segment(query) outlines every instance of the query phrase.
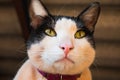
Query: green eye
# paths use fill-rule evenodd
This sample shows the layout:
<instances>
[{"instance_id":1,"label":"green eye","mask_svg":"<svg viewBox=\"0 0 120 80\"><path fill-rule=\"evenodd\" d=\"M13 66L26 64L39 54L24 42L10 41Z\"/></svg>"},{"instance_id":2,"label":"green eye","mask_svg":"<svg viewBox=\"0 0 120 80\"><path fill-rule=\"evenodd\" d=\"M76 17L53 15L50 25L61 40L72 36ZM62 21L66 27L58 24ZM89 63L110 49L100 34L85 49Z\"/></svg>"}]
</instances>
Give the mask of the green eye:
<instances>
[{"instance_id":1,"label":"green eye","mask_svg":"<svg viewBox=\"0 0 120 80\"><path fill-rule=\"evenodd\" d=\"M75 33L75 38L79 39L84 37L86 35L85 31L80 30Z\"/></svg>"},{"instance_id":2,"label":"green eye","mask_svg":"<svg viewBox=\"0 0 120 80\"><path fill-rule=\"evenodd\" d=\"M45 30L45 34L47 34L47 35L52 37L56 36L56 32L52 29L47 29Z\"/></svg>"}]
</instances>

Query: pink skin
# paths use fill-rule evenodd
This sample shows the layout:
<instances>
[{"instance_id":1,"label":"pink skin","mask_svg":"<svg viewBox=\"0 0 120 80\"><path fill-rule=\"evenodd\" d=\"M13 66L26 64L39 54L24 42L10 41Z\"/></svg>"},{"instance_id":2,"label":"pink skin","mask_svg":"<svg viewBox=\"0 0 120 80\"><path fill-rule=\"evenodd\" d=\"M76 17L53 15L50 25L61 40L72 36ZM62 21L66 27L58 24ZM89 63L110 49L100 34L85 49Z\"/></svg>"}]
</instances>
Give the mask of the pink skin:
<instances>
[{"instance_id":1,"label":"pink skin","mask_svg":"<svg viewBox=\"0 0 120 80\"><path fill-rule=\"evenodd\" d=\"M66 60L74 64L75 62L72 60L68 58L68 56L69 52L75 47L71 44L61 44L60 47L64 52L65 56L61 59L56 61L57 62L61 62L62 61L63 63L64 59L66 62Z\"/></svg>"},{"instance_id":2,"label":"pink skin","mask_svg":"<svg viewBox=\"0 0 120 80\"><path fill-rule=\"evenodd\" d=\"M61 44L60 47L64 52L65 56L63 59L68 59L68 57L67 57L70 51L74 48L72 44Z\"/></svg>"}]
</instances>

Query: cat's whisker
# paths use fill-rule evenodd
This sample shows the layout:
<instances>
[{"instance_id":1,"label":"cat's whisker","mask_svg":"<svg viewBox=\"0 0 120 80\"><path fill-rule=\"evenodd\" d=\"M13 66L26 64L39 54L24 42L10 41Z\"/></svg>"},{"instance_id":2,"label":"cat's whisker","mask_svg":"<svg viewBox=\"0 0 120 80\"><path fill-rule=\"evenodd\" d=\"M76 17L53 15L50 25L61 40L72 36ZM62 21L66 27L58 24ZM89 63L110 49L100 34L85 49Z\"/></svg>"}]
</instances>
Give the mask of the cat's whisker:
<instances>
[{"instance_id":1,"label":"cat's whisker","mask_svg":"<svg viewBox=\"0 0 120 80\"><path fill-rule=\"evenodd\" d=\"M27 51L25 50L16 50L16 52L23 53L27 53Z\"/></svg>"},{"instance_id":2,"label":"cat's whisker","mask_svg":"<svg viewBox=\"0 0 120 80\"><path fill-rule=\"evenodd\" d=\"M37 57L41 58L43 56L39 54L35 54L37 55L32 55L31 58L33 58L37 56Z\"/></svg>"},{"instance_id":3,"label":"cat's whisker","mask_svg":"<svg viewBox=\"0 0 120 80\"><path fill-rule=\"evenodd\" d=\"M28 58L29 57L26 57L22 59L23 60L19 62L16 67L19 66L25 62Z\"/></svg>"},{"instance_id":4,"label":"cat's whisker","mask_svg":"<svg viewBox=\"0 0 120 80\"><path fill-rule=\"evenodd\" d=\"M62 11L65 7L67 5L64 4L59 10L57 13L57 16L59 16Z\"/></svg>"},{"instance_id":5,"label":"cat's whisker","mask_svg":"<svg viewBox=\"0 0 120 80\"><path fill-rule=\"evenodd\" d=\"M32 50L32 52L44 52L46 50ZM47 52L58 52L56 49L56 51L54 50L50 50L48 51L47 49Z\"/></svg>"},{"instance_id":6,"label":"cat's whisker","mask_svg":"<svg viewBox=\"0 0 120 80\"><path fill-rule=\"evenodd\" d=\"M54 10L54 14L57 14L58 11L56 10Z\"/></svg>"},{"instance_id":7,"label":"cat's whisker","mask_svg":"<svg viewBox=\"0 0 120 80\"><path fill-rule=\"evenodd\" d=\"M22 53L27 53L27 51L19 51L21 50L17 51L17 52Z\"/></svg>"},{"instance_id":8,"label":"cat's whisker","mask_svg":"<svg viewBox=\"0 0 120 80\"><path fill-rule=\"evenodd\" d=\"M96 57L95 60L93 64L96 69L98 69L98 67L100 64L98 59Z\"/></svg>"},{"instance_id":9,"label":"cat's whisker","mask_svg":"<svg viewBox=\"0 0 120 80\"><path fill-rule=\"evenodd\" d=\"M25 44L22 45L18 47L20 48L16 49L17 52L23 53L27 53L26 46Z\"/></svg>"},{"instance_id":10,"label":"cat's whisker","mask_svg":"<svg viewBox=\"0 0 120 80\"><path fill-rule=\"evenodd\" d=\"M73 12L73 16L74 16L78 13L76 9L74 8Z\"/></svg>"}]
</instances>

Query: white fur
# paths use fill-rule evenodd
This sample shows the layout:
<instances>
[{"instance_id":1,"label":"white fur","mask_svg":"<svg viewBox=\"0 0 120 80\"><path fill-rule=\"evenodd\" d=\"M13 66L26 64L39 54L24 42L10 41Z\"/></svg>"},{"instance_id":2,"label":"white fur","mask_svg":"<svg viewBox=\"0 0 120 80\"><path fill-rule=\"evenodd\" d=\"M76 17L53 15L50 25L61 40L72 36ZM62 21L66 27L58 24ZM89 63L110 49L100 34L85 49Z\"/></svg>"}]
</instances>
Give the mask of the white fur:
<instances>
[{"instance_id":1,"label":"white fur","mask_svg":"<svg viewBox=\"0 0 120 80\"><path fill-rule=\"evenodd\" d=\"M48 15L42 4L41 4L39 0L32 0L32 4L35 15L45 16Z\"/></svg>"},{"instance_id":2,"label":"white fur","mask_svg":"<svg viewBox=\"0 0 120 80\"><path fill-rule=\"evenodd\" d=\"M28 53L30 60L35 67L41 70L52 73L69 74L76 74L81 72L89 67L93 61L94 60L95 52L94 50L89 43L86 38L79 39L75 39L74 36L77 30L76 24L73 20L64 18L57 20L55 27L55 30L57 34L57 36L56 37L52 37L46 36L41 42L34 44L33 43L31 47L28 51ZM71 62L67 60L62 60L64 61L55 62L65 57L65 53L64 52L60 47L61 44L70 44L74 46L74 49L69 52L67 57L73 61L74 63Z\"/></svg>"}]
</instances>

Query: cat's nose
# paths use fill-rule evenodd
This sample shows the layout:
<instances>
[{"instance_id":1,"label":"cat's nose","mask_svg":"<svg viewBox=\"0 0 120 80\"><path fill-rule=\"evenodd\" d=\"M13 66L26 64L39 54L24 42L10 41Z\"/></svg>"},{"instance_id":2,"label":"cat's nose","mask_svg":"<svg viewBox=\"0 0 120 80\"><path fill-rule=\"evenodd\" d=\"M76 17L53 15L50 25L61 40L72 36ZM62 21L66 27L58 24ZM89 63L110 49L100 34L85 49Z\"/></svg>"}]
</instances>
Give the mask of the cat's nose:
<instances>
[{"instance_id":1,"label":"cat's nose","mask_svg":"<svg viewBox=\"0 0 120 80\"><path fill-rule=\"evenodd\" d=\"M60 47L64 52L67 57L67 54L75 47L71 44L61 44Z\"/></svg>"}]
</instances>

